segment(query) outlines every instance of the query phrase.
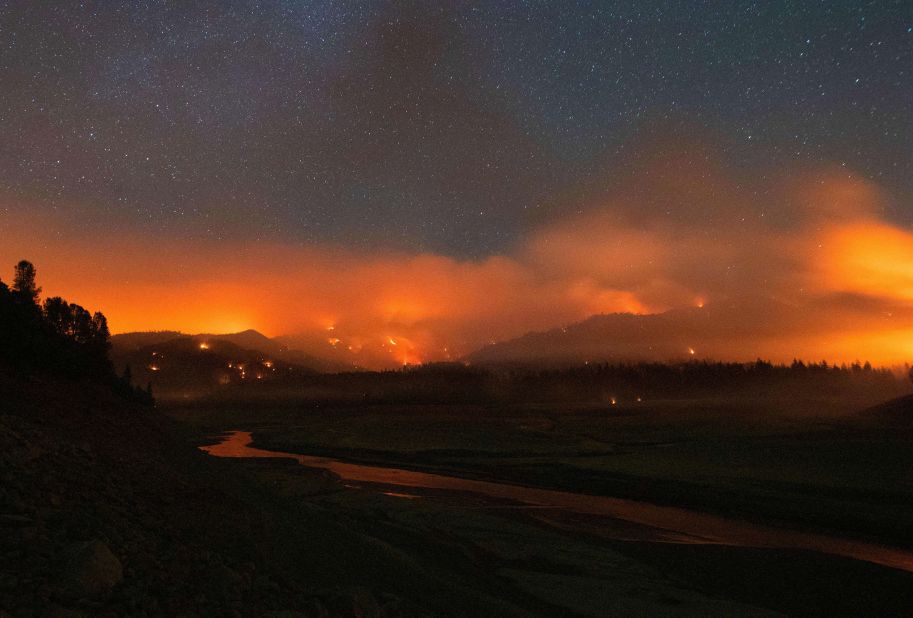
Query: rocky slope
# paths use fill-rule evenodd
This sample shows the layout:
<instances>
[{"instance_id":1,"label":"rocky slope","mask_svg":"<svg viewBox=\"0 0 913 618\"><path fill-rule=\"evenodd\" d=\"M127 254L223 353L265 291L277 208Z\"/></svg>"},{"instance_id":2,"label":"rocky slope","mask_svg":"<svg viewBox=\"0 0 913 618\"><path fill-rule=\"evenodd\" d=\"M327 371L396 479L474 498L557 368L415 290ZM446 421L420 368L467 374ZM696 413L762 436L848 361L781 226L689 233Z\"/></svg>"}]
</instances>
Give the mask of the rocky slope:
<instances>
[{"instance_id":1,"label":"rocky slope","mask_svg":"<svg viewBox=\"0 0 913 618\"><path fill-rule=\"evenodd\" d=\"M394 595L376 596L358 586L356 572L334 558L320 539L331 539L347 550L360 539L333 526L324 515L295 511L249 479L241 464L206 458L183 439L180 429L150 408L130 407L102 389L81 384L0 377L0 616L6 611L15 616L78 615L172 615L186 613L209 615L262 615L284 610L296 610L304 615L380 615L407 610ZM316 472L299 478L298 494L331 490L335 481ZM317 552L329 557L323 562L312 559Z\"/></svg>"}]
</instances>

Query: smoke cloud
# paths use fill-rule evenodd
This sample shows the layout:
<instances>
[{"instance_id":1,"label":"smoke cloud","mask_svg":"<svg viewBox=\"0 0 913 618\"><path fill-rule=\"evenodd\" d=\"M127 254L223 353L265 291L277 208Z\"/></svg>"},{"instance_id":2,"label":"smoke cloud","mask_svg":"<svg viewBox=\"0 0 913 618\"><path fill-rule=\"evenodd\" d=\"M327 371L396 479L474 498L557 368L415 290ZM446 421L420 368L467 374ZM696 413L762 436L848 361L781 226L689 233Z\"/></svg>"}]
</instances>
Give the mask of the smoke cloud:
<instances>
[{"instance_id":1,"label":"smoke cloud","mask_svg":"<svg viewBox=\"0 0 913 618\"><path fill-rule=\"evenodd\" d=\"M842 361L864 358L883 363L904 362L913 351L913 233L881 217L889 198L878 187L843 168L767 174L758 182L694 152L666 150L634 161L620 179L590 185L552 211L562 215L537 221L511 251L478 260L461 260L443 255L392 250L355 251L342 246L156 238L147 234L109 236L102 230L78 230L65 220L27 215L29 205L10 198L0 203L0 261L10 267L22 257L35 262L46 295L60 295L106 314L114 331L177 329L189 332L224 332L255 328L273 336L294 334L313 351L373 367L456 358L488 343L610 312L652 313L685 307L716 306L719 320L714 349L719 356L742 361L760 356L785 361L795 356Z\"/></svg>"}]
</instances>

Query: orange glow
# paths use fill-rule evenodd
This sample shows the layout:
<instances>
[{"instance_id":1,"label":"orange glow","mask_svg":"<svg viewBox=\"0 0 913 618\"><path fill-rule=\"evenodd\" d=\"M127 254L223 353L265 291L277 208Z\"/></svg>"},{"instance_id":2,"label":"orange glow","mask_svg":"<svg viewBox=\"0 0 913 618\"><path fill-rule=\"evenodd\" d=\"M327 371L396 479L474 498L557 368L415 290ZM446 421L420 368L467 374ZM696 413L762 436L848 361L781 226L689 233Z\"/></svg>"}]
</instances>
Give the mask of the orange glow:
<instances>
[{"instance_id":1,"label":"orange glow","mask_svg":"<svg viewBox=\"0 0 913 618\"><path fill-rule=\"evenodd\" d=\"M75 232L65 221L37 217L0 220L0 276L8 277L13 263L24 257L34 261L45 296L59 295L94 310L104 310L113 333L141 330L179 330L190 333L223 333L255 328L268 336L300 335L309 353L370 368L460 358L485 344L581 321L594 314L627 313L647 314L679 309L704 308L693 320L712 320L711 332L689 331L668 344L669 356L680 355L692 341L700 344L702 358L791 360L795 356L842 361L902 362L913 358L911 346L891 338L913 326L913 234L879 218L885 200L879 189L840 170L793 176L757 192L709 164L689 171L686 159L675 159L669 169L650 161L627 182L564 215L537 224L507 252L477 260L382 250L359 252L328 245L294 246L275 241L227 243L196 239L161 239L150 253L147 238ZM787 304L789 311L745 317L743 309L727 309L730 300L754 296ZM0 198L0 209L28 210Z\"/></svg>"},{"instance_id":2,"label":"orange glow","mask_svg":"<svg viewBox=\"0 0 913 618\"><path fill-rule=\"evenodd\" d=\"M886 296L913 301L913 234L875 222L862 222L857 224L840 226L825 233L821 243L832 259L823 261L821 266L829 286L837 290L853 292L874 296Z\"/></svg>"},{"instance_id":3,"label":"orange glow","mask_svg":"<svg viewBox=\"0 0 913 618\"><path fill-rule=\"evenodd\" d=\"M389 320L408 323L427 318L432 316L436 310L415 298L414 291L410 292L413 297L409 300L403 298L395 300L389 300L379 304L379 313Z\"/></svg>"},{"instance_id":4,"label":"orange glow","mask_svg":"<svg viewBox=\"0 0 913 618\"><path fill-rule=\"evenodd\" d=\"M199 344L199 349L202 350L208 350L210 347L208 343L203 342Z\"/></svg>"}]
</instances>

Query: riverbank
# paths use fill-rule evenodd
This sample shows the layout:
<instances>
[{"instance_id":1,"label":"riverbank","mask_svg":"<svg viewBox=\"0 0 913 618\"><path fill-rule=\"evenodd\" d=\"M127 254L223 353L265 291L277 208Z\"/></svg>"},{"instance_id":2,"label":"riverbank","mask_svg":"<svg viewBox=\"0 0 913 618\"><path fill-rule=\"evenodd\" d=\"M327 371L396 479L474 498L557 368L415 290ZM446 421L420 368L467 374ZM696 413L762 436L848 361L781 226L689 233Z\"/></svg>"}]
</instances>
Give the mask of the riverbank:
<instances>
[{"instance_id":1,"label":"riverbank","mask_svg":"<svg viewBox=\"0 0 913 618\"><path fill-rule=\"evenodd\" d=\"M521 593L503 595L464 566L464 576L453 571L466 561L454 556L454 567L427 568L406 554L311 500L314 495L339 490L335 478L295 470L296 489L278 492L268 481L282 471L210 458L194 448L185 429L152 409L128 405L104 390L65 381L0 379L0 559L0 609L14 616L81 615L267 615L291 611L306 615L361 615L368 616L450 614L525 615L542 607Z\"/></svg>"},{"instance_id":2,"label":"riverbank","mask_svg":"<svg viewBox=\"0 0 913 618\"><path fill-rule=\"evenodd\" d=\"M229 429L246 429L254 432L254 446L270 450L328 457L345 461L443 474L457 477L636 500L689 509L762 524L850 538L904 548L913 548L913 490L908 473L913 467L913 434L908 430L831 407L809 409L806 402L785 402L799 410L762 404L709 401L675 401L606 408L586 407L486 408L471 406L270 407L210 409L174 409L171 413L192 425L202 436Z\"/></svg>"},{"instance_id":3,"label":"riverbank","mask_svg":"<svg viewBox=\"0 0 913 618\"><path fill-rule=\"evenodd\" d=\"M341 477L346 489L317 498L327 507L376 530L394 524L430 539L446 538L449 552L471 553L476 564L550 604L594 616L640 613L682 615L761 615L764 608L792 615L858 615L871 606L873 594L883 615L904 615L913 602L910 572L834 555L847 550L847 544L831 539L784 536L782 531L720 525L718 519L640 504L508 486L407 471L375 468L314 457L264 451L246 446L249 436L241 432L203 449L217 456L252 457L267 469L281 462L286 479L294 479L297 462L330 470ZM910 552L879 553L868 558L898 560L895 566L910 569ZM610 514L653 524L633 523ZM691 526L692 535L675 531Z\"/></svg>"},{"instance_id":4,"label":"riverbank","mask_svg":"<svg viewBox=\"0 0 913 618\"><path fill-rule=\"evenodd\" d=\"M716 544L724 546L805 550L858 560L913 573L913 552L841 538L749 523L685 509L611 497L552 490L386 467L370 466L319 457L266 450L253 447L251 432L238 431L227 434L218 444L199 447L214 457L252 459L292 458L307 468L327 471L346 481L398 488L442 490L452 492L464 492L517 503L532 508L554 509L582 515L589 515L616 519L653 529L659 533L655 541L686 544Z\"/></svg>"}]
</instances>

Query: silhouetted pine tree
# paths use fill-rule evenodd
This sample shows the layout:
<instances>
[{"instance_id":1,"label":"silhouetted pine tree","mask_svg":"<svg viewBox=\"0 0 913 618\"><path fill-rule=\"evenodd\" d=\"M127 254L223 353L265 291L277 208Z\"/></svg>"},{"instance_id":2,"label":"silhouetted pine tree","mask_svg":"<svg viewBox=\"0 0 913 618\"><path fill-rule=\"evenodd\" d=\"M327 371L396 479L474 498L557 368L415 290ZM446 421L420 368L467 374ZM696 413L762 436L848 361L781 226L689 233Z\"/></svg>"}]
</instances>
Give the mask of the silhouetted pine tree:
<instances>
[{"instance_id":1,"label":"silhouetted pine tree","mask_svg":"<svg viewBox=\"0 0 913 618\"><path fill-rule=\"evenodd\" d=\"M0 282L0 369L24 375L40 374L110 383L117 392L138 401L152 403L152 399L148 392L115 375L108 353L110 348L110 333L105 316L100 312L91 313L79 305L70 303L59 297L52 297L39 304L40 287L36 284L36 268L29 262L23 259L15 267L13 287Z\"/></svg>"}]
</instances>

